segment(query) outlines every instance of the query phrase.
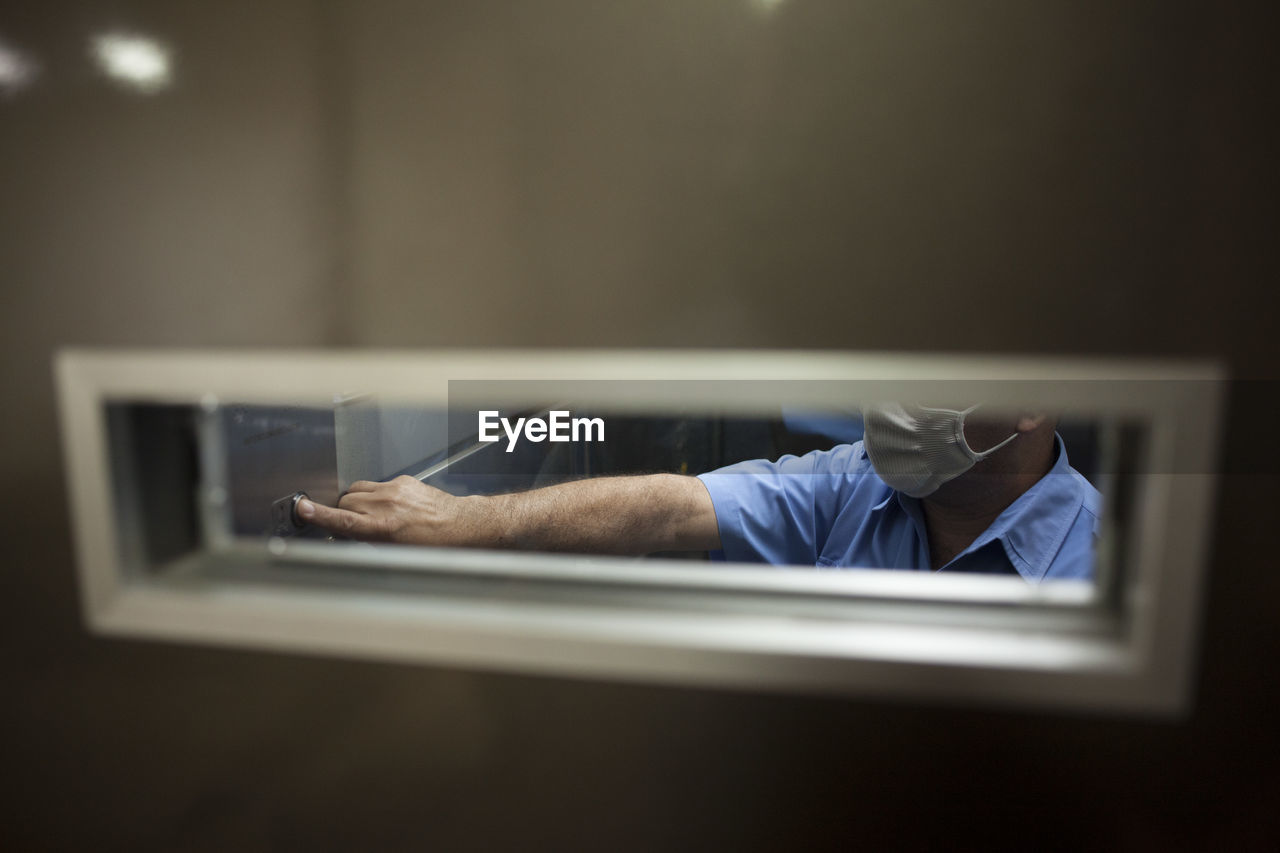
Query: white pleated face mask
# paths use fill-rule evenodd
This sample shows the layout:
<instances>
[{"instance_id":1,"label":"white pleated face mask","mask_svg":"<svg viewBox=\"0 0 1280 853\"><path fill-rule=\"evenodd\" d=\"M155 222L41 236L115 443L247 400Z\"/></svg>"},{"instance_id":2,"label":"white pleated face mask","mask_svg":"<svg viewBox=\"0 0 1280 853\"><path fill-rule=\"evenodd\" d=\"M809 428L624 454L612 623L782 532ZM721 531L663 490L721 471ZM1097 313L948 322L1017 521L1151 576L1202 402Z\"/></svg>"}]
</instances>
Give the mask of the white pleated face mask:
<instances>
[{"instance_id":1,"label":"white pleated face mask","mask_svg":"<svg viewBox=\"0 0 1280 853\"><path fill-rule=\"evenodd\" d=\"M959 476L1015 439L1017 432L981 454L971 449L964 435L965 418L979 406L959 410L892 403L864 405L864 446L877 475L890 487L916 498L923 498L933 493L943 484Z\"/></svg>"}]
</instances>

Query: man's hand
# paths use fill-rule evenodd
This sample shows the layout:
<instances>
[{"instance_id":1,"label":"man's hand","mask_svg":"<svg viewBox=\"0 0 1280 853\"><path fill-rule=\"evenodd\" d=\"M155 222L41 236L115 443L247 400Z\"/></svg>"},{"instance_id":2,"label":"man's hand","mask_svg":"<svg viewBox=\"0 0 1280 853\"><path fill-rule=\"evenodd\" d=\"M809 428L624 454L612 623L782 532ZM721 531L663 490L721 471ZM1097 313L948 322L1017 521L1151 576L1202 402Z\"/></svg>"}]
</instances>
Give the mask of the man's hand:
<instances>
[{"instance_id":1,"label":"man's hand","mask_svg":"<svg viewBox=\"0 0 1280 853\"><path fill-rule=\"evenodd\" d=\"M580 480L516 494L456 497L404 475L386 483L356 481L333 509L305 499L297 507L299 517L343 536L363 540L461 547L481 547L639 555L656 551L718 549L721 544L712 499L701 481L689 476L660 474Z\"/></svg>"},{"instance_id":2,"label":"man's hand","mask_svg":"<svg viewBox=\"0 0 1280 853\"><path fill-rule=\"evenodd\" d=\"M460 538L468 527L462 513L464 499L427 485L410 476L400 476L388 482L356 481L339 501L336 509L307 500L299 501L297 512L302 519L341 535L359 540L441 545L464 544Z\"/></svg>"}]
</instances>

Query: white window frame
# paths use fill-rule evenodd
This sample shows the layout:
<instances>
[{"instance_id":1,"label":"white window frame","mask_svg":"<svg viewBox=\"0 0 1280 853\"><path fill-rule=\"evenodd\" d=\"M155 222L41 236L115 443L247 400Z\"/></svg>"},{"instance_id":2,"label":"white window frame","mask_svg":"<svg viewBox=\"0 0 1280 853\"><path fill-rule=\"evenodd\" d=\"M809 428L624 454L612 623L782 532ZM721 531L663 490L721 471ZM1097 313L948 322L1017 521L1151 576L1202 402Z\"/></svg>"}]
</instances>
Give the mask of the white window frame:
<instances>
[{"instance_id":1,"label":"white window frame","mask_svg":"<svg viewBox=\"0 0 1280 853\"><path fill-rule=\"evenodd\" d=\"M136 351L68 350L57 355L56 371L83 611L89 627L103 634L573 676L754 689L868 695L1165 715L1186 712L1194 669L1225 375L1216 363L1123 360L769 351ZM598 402L619 410L716 406L750 415L764 404L823 407L834 382L880 398L950 399L967 383L981 383L985 402L1030 404L1149 424L1132 523L1125 538L1123 586L1107 594L1077 583L1029 585L1019 579L904 572L799 572L753 567L540 554L291 542L216 542L165 571L138 573L124 564L107 435L106 407L119 402L216 406L218 402L324 404L340 389L370 389L386 400L445 405L453 380L502 382L534 404L552 398L559 381L606 380ZM325 566L347 580L344 584L311 583L290 565ZM372 569L409 580L400 584L363 583ZM994 379L1019 383L1017 395L1002 400ZM432 591L441 578L454 581L447 595Z\"/></svg>"}]
</instances>

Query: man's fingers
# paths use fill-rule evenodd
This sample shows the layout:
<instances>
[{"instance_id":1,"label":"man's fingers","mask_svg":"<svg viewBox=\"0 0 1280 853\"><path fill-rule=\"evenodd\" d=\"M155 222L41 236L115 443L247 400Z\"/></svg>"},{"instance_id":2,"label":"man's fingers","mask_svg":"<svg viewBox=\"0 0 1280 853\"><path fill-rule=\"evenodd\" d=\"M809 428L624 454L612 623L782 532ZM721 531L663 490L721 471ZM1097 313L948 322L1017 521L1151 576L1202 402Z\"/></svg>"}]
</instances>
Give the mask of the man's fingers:
<instances>
[{"instance_id":1,"label":"man's fingers","mask_svg":"<svg viewBox=\"0 0 1280 853\"><path fill-rule=\"evenodd\" d=\"M368 516L342 509L329 507L304 498L297 503L297 515L304 520L334 532L353 538L373 537L378 532L376 522Z\"/></svg>"},{"instance_id":2,"label":"man's fingers","mask_svg":"<svg viewBox=\"0 0 1280 853\"><path fill-rule=\"evenodd\" d=\"M376 490L382 484L369 481L360 480L350 484L347 493L358 492L368 492Z\"/></svg>"},{"instance_id":3,"label":"man's fingers","mask_svg":"<svg viewBox=\"0 0 1280 853\"><path fill-rule=\"evenodd\" d=\"M378 504L377 494L365 492L348 493L341 496L337 504L338 508L360 514L366 514Z\"/></svg>"}]
</instances>

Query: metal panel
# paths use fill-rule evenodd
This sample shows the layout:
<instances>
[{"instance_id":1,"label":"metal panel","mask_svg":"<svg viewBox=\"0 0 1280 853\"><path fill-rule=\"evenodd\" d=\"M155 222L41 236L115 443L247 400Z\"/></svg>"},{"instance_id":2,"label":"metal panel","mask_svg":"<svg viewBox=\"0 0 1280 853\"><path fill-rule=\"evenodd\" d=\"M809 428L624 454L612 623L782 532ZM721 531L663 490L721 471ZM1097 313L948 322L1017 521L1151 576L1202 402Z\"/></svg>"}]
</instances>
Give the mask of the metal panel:
<instances>
[{"instance_id":1,"label":"metal panel","mask_svg":"<svg viewBox=\"0 0 1280 853\"><path fill-rule=\"evenodd\" d=\"M85 612L94 629L124 634L529 671L768 689L916 696L1006 704L1177 713L1188 703L1211 513L1224 376L1214 364L813 353L611 351L515 353L70 353L58 359L59 392ZM1142 429L1137 470L1118 472L1134 481L1114 549L1116 592L1028 586L1015 578L937 577L924 573L784 571L559 555L421 549L281 540L207 548L141 573L126 572L104 411L117 402L177 404L217 413L220 399L264 405L285 399L332 417L332 387L356 387L373 375L383 399L431 407L451 403L450 380L462 377L498 383L513 401L559 399L575 379L593 383L593 405L640 413L703 406L747 415L780 405L819 407L828 399L970 396L979 388L990 404L1033 404L1065 409ZM255 422L258 441L316 439L317 470L329 464L337 494L336 455L324 450L324 416L313 421ZM1009 390L989 385L994 378L1022 384Z\"/></svg>"}]
</instances>

